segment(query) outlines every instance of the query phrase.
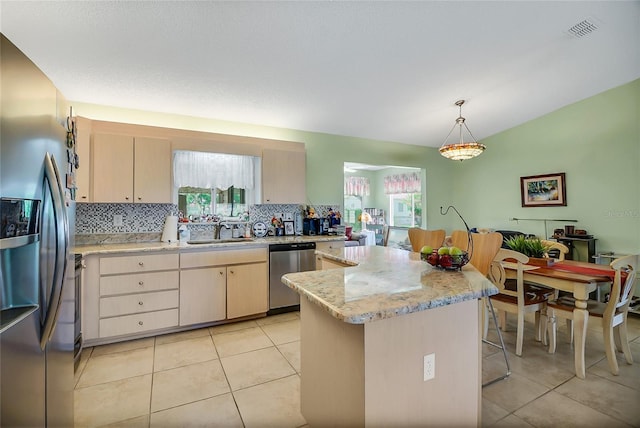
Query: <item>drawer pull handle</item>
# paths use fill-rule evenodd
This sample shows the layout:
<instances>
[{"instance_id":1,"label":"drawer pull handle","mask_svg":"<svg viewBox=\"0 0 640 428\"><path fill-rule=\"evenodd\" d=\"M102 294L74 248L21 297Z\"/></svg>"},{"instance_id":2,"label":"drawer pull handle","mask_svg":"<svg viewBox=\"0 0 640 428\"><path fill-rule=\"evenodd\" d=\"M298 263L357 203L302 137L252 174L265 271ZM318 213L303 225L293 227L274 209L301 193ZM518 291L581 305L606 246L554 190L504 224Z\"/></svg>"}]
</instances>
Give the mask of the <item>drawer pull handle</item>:
<instances>
[{"instance_id":1,"label":"drawer pull handle","mask_svg":"<svg viewBox=\"0 0 640 428\"><path fill-rule=\"evenodd\" d=\"M143 263L142 261L138 263L140 267L141 266L144 266L144 261Z\"/></svg>"},{"instance_id":2,"label":"drawer pull handle","mask_svg":"<svg viewBox=\"0 0 640 428\"><path fill-rule=\"evenodd\" d=\"M139 301L139 305L142 306L143 305L143 301Z\"/></svg>"},{"instance_id":3,"label":"drawer pull handle","mask_svg":"<svg viewBox=\"0 0 640 428\"><path fill-rule=\"evenodd\" d=\"M219 275L223 275L224 273L221 271L219 271Z\"/></svg>"},{"instance_id":4,"label":"drawer pull handle","mask_svg":"<svg viewBox=\"0 0 640 428\"><path fill-rule=\"evenodd\" d=\"M144 281L139 281L139 285L142 286L144 285Z\"/></svg>"},{"instance_id":5,"label":"drawer pull handle","mask_svg":"<svg viewBox=\"0 0 640 428\"><path fill-rule=\"evenodd\" d=\"M139 200L142 200L142 198L140 197L136 198Z\"/></svg>"},{"instance_id":6,"label":"drawer pull handle","mask_svg":"<svg viewBox=\"0 0 640 428\"><path fill-rule=\"evenodd\" d=\"M143 321L139 321L138 323L141 327L143 325Z\"/></svg>"},{"instance_id":7,"label":"drawer pull handle","mask_svg":"<svg viewBox=\"0 0 640 428\"><path fill-rule=\"evenodd\" d=\"M125 200L129 200L129 197L127 196L126 195Z\"/></svg>"},{"instance_id":8,"label":"drawer pull handle","mask_svg":"<svg viewBox=\"0 0 640 428\"><path fill-rule=\"evenodd\" d=\"M229 272L232 274L234 274L234 271L232 270Z\"/></svg>"}]
</instances>

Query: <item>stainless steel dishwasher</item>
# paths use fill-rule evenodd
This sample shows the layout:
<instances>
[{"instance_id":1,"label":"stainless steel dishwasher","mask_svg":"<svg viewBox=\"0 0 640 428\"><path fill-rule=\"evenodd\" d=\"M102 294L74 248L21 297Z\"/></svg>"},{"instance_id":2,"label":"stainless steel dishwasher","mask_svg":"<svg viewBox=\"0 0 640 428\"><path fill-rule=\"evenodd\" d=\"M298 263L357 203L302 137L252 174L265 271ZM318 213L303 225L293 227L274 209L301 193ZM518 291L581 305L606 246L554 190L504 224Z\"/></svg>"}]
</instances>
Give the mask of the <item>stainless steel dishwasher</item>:
<instances>
[{"instance_id":1,"label":"stainless steel dishwasher","mask_svg":"<svg viewBox=\"0 0 640 428\"><path fill-rule=\"evenodd\" d=\"M316 269L315 258L315 250L316 246L315 242L307 242L307 243L273 244L269 246L270 265L269 284L269 314L273 314L295 310L299 309L300 302L298 293L289 288L281 282L281 278L284 274L296 272L312 271Z\"/></svg>"}]
</instances>

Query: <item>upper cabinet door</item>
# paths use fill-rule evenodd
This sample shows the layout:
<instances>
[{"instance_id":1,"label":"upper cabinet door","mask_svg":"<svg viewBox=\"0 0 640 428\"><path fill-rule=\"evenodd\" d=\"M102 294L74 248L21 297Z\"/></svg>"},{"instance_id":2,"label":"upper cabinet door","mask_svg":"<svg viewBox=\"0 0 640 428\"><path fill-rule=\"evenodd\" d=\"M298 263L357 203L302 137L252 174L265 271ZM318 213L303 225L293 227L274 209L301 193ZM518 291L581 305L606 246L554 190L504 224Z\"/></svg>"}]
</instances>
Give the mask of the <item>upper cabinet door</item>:
<instances>
[{"instance_id":1,"label":"upper cabinet door","mask_svg":"<svg viewBox=\"0 0 640 428\"><path fill-rule=\"evenodd\" d=\"M134 147L134 190L136 203L172 203L172 169L171 142L168 140L152 138L144 138L136 137Z\"/></svg>"},{"instance_id":2,"label":"upper cabinet door","mask_svg":"<svg viewBox=\"0 0 640 428\"><path fill-rule=\"evenodd\" d=\"M76 121L77 134L76 145L76 152L79 158L79 167L76 172L76 202L93 202L90 192L91 160L90 155L91 122L87 119L77 116Z\"/></svg>"},{"instance_id":3,"label":"upper cabinet door","mask_svg":"<svg viewBox=\"0 0 640 428\"><path fill-rule=\"evenodd\" d=\"M262 202L266 204L304 204L306 200L306 153L303 151L290 151L282 150L264 149L262 159Z\"/></svg>"},{"instance_id":4,"label":"upper cabinet door","mask_svg":"<svg viewBox=\"0 0 640 428\"><path fill-rule=\"evenodd\" d=\"M109 202L133 203L133 174L134 162L133 137L121 135L94 134L92 147L93 169L92 173L93 181L93 202Z\"/></svg>"}]
</instances>

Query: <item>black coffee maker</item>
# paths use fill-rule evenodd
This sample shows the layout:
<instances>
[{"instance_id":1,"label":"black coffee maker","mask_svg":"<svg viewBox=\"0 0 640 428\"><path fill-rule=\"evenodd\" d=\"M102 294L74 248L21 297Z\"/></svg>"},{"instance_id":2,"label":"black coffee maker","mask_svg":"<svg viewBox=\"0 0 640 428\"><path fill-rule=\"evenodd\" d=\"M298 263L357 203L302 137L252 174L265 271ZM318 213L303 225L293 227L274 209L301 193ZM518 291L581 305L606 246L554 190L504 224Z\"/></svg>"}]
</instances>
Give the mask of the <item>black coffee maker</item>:
<instances>
[{"instance_id":1,"label":"black coffee maker","mask_svg":"<svg viewBox=\"0 0 640 428\"><path fill-rule=\"evenodd\" d=\"M303 218L303 235L322 235L328 233L328 229L325 224L326 219L312 218Z\"/></svg>"}]
</instances>

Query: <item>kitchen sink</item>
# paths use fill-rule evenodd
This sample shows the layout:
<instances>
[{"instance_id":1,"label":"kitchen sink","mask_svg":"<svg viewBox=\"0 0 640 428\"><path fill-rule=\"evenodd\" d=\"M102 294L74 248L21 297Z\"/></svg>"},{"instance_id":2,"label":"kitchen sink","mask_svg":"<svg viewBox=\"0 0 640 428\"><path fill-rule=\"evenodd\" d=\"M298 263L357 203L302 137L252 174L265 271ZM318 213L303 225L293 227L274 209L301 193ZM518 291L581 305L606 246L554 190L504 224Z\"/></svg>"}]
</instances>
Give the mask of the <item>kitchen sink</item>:
<instances>
[{"instance_id":1,"label":"kitchen sink","mask_svg":"<svg viewBox=\"0 0 640 428\"><path fill-rule=\"evenodd\" d=\"M227 239L222 239L200 240L191 240L187 241L187 244L197 245L198 244L204 244L227 243L231 243L250 242L254 240L253 238L231 238Z\"/></svg>"}]
</instances>

